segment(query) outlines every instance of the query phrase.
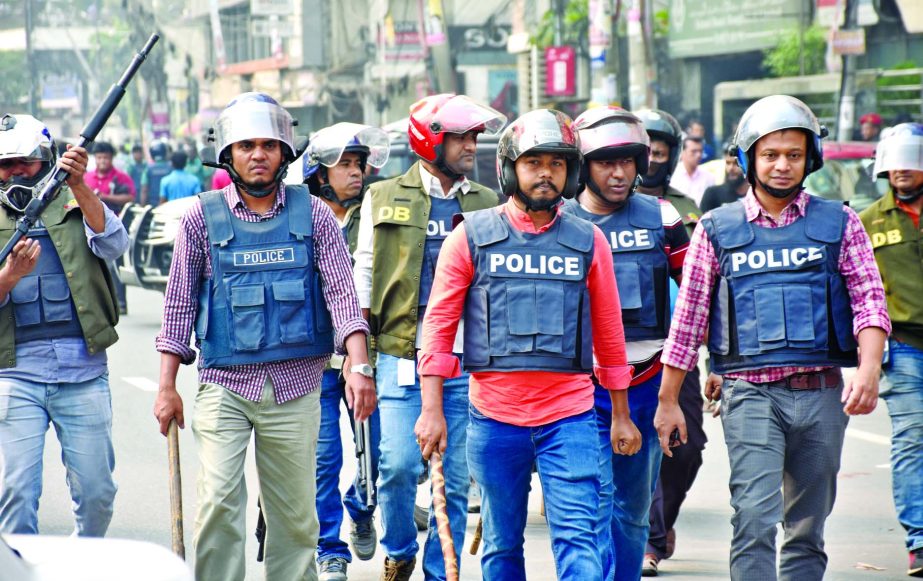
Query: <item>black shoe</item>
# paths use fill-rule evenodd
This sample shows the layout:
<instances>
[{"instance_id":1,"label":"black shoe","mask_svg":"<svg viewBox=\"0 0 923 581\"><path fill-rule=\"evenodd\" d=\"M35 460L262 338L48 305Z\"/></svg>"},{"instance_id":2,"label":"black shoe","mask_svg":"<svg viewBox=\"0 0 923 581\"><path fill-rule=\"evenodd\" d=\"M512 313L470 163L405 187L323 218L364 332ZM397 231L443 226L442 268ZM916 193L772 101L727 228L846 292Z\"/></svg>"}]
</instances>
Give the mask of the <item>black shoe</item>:
<instances>
[{"instance_id":1,"label":"black shoe","mask_svg":"<svg viewBox=\"0 0 923 581\"><path fill-rule=\"evenodd\" d=\"M642 564L642 570L641 577L654 577L658 576L658 566L660 559L655 555L651 553L645 553Z\"/></svg>"},{"instance_id":2,"label":"black shoe","mask_svg":"<svg viewBox=\"0 0 923 581\"><path fill-rule=\"evenodd\" d=\"M907 575L913 577L923 577L923 548L919 548L909 552L909 566Z\"/></svg>"}]
</instances>

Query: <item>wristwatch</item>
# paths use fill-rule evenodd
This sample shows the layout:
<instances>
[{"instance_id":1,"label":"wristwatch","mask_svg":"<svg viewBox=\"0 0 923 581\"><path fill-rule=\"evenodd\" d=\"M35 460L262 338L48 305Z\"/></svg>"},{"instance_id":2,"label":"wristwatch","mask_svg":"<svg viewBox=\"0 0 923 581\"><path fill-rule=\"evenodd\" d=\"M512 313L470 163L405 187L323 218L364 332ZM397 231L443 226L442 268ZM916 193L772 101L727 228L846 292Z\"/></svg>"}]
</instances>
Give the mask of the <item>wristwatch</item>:
<instances>
[{"instance_id":1,"label":"wristwatch","mask_svg":"<svg viewBox=\"0 0 923 581\"><path fill-rule=\"evenodd\" d=\"M353 373L359 373L359 374L369 378L374 378L374 371L370 364L366 363L361 364L357 364L350 367L350 372Z\"/></svg>"}]
</instances>

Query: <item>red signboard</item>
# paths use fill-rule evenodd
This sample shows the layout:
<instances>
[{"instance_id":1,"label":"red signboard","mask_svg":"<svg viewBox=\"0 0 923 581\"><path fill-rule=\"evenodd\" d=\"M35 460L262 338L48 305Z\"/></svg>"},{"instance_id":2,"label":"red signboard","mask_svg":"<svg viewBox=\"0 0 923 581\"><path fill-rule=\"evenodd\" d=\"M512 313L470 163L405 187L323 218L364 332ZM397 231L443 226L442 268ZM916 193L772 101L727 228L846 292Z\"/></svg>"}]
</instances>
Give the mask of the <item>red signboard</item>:
<instances>
[{"instance_id":1,"label":"red signboard","mask_svg":"<svg viewBox=\"0 0 923 581\"><path fill-rule=\"evenodd\" d=\"M558 97L567 96L574 96L576 92L575 74L576 70L576 52L573 46L560 46L545 48L546 80L545 95Z\"/></svg>"}]
</instances>

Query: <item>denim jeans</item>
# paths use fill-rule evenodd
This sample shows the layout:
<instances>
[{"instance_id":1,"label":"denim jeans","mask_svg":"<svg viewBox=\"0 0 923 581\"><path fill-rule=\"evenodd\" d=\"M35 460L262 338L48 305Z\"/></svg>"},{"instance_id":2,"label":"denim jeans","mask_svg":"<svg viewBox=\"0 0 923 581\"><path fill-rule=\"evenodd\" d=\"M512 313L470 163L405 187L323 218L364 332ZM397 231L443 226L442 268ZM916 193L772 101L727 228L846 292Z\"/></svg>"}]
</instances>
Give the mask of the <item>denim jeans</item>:
<instances>
[{"instance_id":1,"label":"denim jeans","mask_svg":"<svg viewBox=\"0 0 923 581\"><path fill-rule=\"evenodd\" d=\"M482 493L483 551L481 562L483 580L492 581L526 580L523 549L532 466L536 465L541 483L558 579L568 581L597 581L602 579L602 569L596 531L600 490L598 448L590 444L598 439L594 410L541 426L521 427L496 421L484 416L473 406L469 406L470 420L468 427L468 462Z\"/></svg>"},{"instance_id":2,"label":"denim jeans","mask_svg":"<svg viewBox=\"0 0 923 581\"><path fill-rule=\"evenodd\" d=\"M320 531L317 553L318 563L335 558L343 558L351 563L351 553L347 544L340 537L344 506L353 522L365 522L372 518L375 507L368 508L365 501L365 490L358 481L358 465L356 469L356 477L344 496L340 495L340 473L343 466L343 450L340 427L340 404L345 401L345 385L338 369L329 369L323 372L320 398L321 422L317 450L317 495L316 502ZM371 441L369 445L372 456L372 483L377 479L378 453L380 435L379 414L377 410L370 416L369 423Z\"/></svg>"},{"instance_id":3,"label":"denim jeans","mask_svg":"<svg viewBox=\"0 0 923 581\"><path fill-rule=\"evenodd\" d=\"M43 452L46 432L50 422L54 427L60 443L76 522L75 533L80 536L104 536L111 520L117 487L113 480L114 455L111 437L112 419L111 400L107 374L81 383L55 384L0 378L0 532L12 534L35 534L39 533L37 512L42 486Z\"/></svg>"},{"instance_id":4,"label":"denim jeans","mask_svg":"<svg viewBox=\"0 0 923 581\"><path fill-rule=\"evenodd\" d=\"M378 353L376 373L381 431L379 473L377 486L383 533L380 542L390 560L404 561L414 558L419 549L416 527L413 518L418 478L422 471L422 458L413 430L421 411L420 379L414 375L414 385L398 385L398 358L387 354ZM467 498L469 482L468 466L465 455L468 400L468 374L444 382L443 405L447 428L447 448L444 454L444 466L448 515L457 553L463 549L467 520ZM423 569L426 579L445 579L445 565L431 507L428 535L424 548Z\"/></svg>"},{"instance_id":5,"label":"denim jeans","mask_svg":"<svg viewBox=\"0 0 923 581\"><path fill-rule=\"evenodd\" d=\"M889 343L889 360L884 366L881 396L887 404L892 424L891 464L894 500L899 521L907 532L906 544L909 551L923 548L923 352L907 344L891 339Z\"/></svg>"},{"instance_id":6,"label":"denim jeans","mask_svg":"<svg viewBox=\"0 0 923 581\"><path fill-rule=\"evenodd\" d=\"M657 482L662 456L658 435L653 423L657 406L661 374L659 373L648 380L627 390L631 418L641 433L642 449L633 456L614 455L611 443L611 408L608 391L597 385L596 420L600 450L600 497L597 530L605 579L632 580L640 578L643 558L648 538L651 498Z\"/></svg>"},{"instance_id":7,"label":"denim jeans","mask_svg":"<svg viewBox=\"0 0 923 581\"><path fill-rule=\"evenodd\" d=\"M721 396L721 416L730 462L730 484L733 532L730 554L730 576L733 581L776 581L822 581L827 563L823 536L825 521L832 509L836 493L836 482L848 416L843 412L841 403L842 383L836 388L797 390L751 383L737 379L724 379ZM776 576L776 531L781 521L785 533Z\"/></svg>"}]
</instances>

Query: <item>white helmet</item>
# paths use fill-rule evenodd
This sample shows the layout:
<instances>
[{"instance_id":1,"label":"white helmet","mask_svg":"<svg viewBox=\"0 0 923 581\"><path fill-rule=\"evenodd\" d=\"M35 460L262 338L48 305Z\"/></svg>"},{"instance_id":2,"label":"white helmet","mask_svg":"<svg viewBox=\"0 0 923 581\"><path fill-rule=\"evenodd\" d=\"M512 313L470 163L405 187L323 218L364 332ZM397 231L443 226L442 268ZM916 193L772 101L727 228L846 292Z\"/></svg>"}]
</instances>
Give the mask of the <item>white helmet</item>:
<instances>
[{"instance_id":1,"label":"white helmet","mask_svg":"<svg viewBox=\"0 0 923 581\"><path fill-rule=\"evenodd\" d=\"M287 146L286 158L289 163L297 158L294 131L295 122L289 112L271 97L263 93L253 92L246 92L233 99L220 114L215 123L214 135L217 158L220 162L226 149L232 144L240 141L252 139L275 139Z\"/></svg>"},{"instance_id":2,"label":"white helmet","mask_svg":"<svg viewBox=\"0 0 923 581\"><path fill-rule=\"evenodd\" d=\"M902 123L887 130L876 148L874 171L875 177L887 177L887 172L894 170L910 170L923 171L923 124L917 123Z\"/></svg>"},{"instance_id":3,"label":"white helmet","mask_svg":"<svg viewBox=\"0 0 923 581\"><path fill-rule=\"evenodd\" d=\"M23 212L31 199L37 195L53 173L57 158L57 150L50 132L45 125L30 115L14 115L8 114L0 118L0 165L6 160L19 159L42 162L42 168L36 175L30 178L16 176L0 183L0 203L17 212Z\"/></svg>"}]
</instances>

